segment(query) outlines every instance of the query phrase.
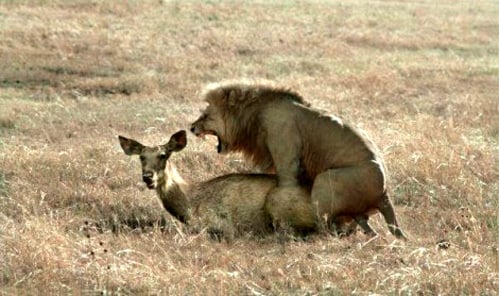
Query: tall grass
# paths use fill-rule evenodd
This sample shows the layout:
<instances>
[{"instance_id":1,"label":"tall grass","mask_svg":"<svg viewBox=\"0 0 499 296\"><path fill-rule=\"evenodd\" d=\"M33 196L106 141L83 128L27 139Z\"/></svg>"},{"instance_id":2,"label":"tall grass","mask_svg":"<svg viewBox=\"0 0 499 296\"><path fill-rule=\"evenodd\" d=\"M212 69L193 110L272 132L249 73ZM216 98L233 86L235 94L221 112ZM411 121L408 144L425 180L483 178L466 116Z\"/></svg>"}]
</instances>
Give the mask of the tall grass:
<instances>
[{"instance_id":1,"label":"tall grass","mask_svg":"<svg viewBox=\"0 0 499 296\"><path fill-rule=\"evenodd\" d=\"M283 294L423 294L495 295L499 289L499 174L498 170L499 144L499 5L493 1L472 2L430 1L271 2L267 3L144 1L11 1L0 2L0 254L2 295L47 293L54 294L232 294L270 295ZM212 241L203 234L189 234L164 211L155 195L141 184L139 161L124 156L117 141L117 134L138 138L146 145L166 141L174 131L187 128L203 106L198 92L205 83L237 77L257 77L275 80L298 91L311 103L358 125L369 133L383 152L389 171L389 188L400 223L411 239L406 243L393 239L379 215L372 218L372 225L381 235L372 241L360 233L343 239L323 234L301 239L284 239L280 236L244 237L229 243ZM184 176L194 182L234 171L253 171L237 155L217 156L213 138L203 141L190 136L188 147L172 159Z\"/></svg>"}]
</instances>

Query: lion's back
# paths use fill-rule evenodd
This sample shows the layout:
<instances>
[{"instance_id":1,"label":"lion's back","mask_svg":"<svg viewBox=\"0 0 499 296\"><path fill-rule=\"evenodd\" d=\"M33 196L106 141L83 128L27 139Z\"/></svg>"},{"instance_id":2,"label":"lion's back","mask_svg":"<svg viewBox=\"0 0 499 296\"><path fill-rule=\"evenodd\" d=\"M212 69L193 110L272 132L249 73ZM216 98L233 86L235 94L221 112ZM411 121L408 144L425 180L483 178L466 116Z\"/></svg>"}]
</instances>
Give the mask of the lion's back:
<instances>
[{"instance_id":1,"label":"lion's back","mask_svg":"<svg viewBox=\"0 0 499 296\"><path fill-rule=\"evenodd\" d=\"M312 181L316 175L328 169L356 165L365 161L372 160L380 161L380 157L377 153L377 149L369 138L354 127L345 123L340 119L321 111L293 102L282 100L262 106L260 110L262 127L266 135L274 135L279 138L279 142L267 139L265 145L281 145L290 149L299 149L301 163L309 177ZM274 155L274 163L279 162L280 155ZM292 140L297 134L300 139L299 143Z\"/></svg>"}]
</instances>

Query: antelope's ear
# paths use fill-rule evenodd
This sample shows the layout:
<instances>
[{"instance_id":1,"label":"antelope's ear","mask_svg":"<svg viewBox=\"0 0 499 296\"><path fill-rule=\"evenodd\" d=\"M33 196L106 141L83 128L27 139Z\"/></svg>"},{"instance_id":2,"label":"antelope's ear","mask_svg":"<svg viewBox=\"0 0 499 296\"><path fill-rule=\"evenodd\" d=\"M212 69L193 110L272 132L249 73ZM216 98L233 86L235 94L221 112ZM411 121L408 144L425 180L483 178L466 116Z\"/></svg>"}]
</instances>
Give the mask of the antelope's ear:
<instances>
[{"instance_id":1,"label":"antelope's ear","mask_svg":"<svg viewBox=\"0 0 499 296\"><path fill-rule=\"evenodd\" d=\"M122 136L118 136L120 143L121 146L126 155L139 155L142 151L144 147L142 144L132 139L128 139L128 138Z\"/></svg>"},{"instance_id":2,"label":"antelope's ear","mask_svg":"<svg viewBox=\"0 0 499 296\"><path fill-rule=\"evenodd\" d=\"M166 149L170 151L175 152L182 150L187 144L187 138L186 131L182 130L172 135L169 141L165 146Z\"/></svg>"}]
</instances>

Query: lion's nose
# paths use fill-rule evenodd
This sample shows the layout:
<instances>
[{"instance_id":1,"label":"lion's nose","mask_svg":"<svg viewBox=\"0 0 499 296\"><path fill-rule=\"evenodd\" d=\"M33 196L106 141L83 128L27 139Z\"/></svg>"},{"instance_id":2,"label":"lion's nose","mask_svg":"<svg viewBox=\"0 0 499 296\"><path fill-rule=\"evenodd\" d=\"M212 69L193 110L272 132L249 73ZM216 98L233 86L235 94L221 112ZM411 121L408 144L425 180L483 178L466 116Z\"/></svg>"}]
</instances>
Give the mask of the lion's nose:
<instances>
[{"instance_id":1,"label":"lion's nose","mask_svg":"<svg viewBox=\"0 0 499 296\"><path fill-rule=\"evenodd\" d=\"M192 125L190 129L190 130L194 135L198 136L202 133L202 129L195 125Z\"/></svg>"}]
</instances>

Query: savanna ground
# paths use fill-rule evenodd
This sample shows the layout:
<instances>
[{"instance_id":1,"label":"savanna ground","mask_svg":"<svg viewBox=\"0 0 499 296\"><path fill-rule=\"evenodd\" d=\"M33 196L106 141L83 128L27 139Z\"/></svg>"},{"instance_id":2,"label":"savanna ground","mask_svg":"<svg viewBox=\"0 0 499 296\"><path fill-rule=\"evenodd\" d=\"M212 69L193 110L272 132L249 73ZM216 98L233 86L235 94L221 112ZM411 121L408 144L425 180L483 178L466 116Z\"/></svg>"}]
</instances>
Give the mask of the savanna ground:
<instances>
[{"instance_id":1,"label":"savanna ground","mask_svg":"<svg viewBox=\"0 0 499 296\"><path fill-rule=\"evenodd\" d=\"M499 3L495 1L313 1L246 2L76 1L4 1L0 1L0 237L0 294L153 294L216 295L337 294L433 294L496 295L499 289L499 181L498 167L499 143ZM395 240L378 214L371 219L380 236L370 242L361 232L344 239L325 234L314 235L306 239L245 237L231 242L214 242L205 235L186 234L162 209L153 191L147 191L140 181L140 162L124 155L118 145L117 134L138 139L145 144L164 143L174 131L187 128L204 106L198 92L205 83L240 77L268 78L295 89L315 106L352 121L368 132L381 148L390 173L389 186L399 221L411 240L404 242ZM190 135L187 149L172 158L184 176L195 182L228 172L252 170L237 156L217 156L213 139L203 141Z\"/></svg>"}]
</instances>

